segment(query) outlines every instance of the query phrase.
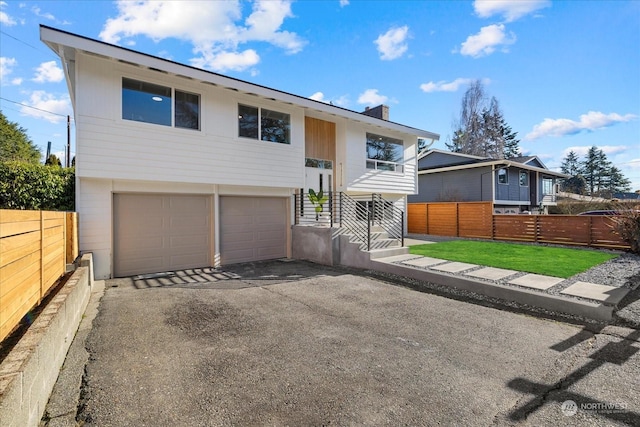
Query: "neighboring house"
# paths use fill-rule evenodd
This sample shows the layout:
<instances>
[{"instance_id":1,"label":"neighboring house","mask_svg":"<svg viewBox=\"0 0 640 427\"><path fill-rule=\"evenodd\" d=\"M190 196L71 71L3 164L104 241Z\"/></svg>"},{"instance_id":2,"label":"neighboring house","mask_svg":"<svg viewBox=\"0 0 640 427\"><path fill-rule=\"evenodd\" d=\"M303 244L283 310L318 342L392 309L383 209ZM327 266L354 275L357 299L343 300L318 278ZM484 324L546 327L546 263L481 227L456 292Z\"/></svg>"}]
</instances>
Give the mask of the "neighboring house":
<instances>
[{"instance_id":1,"label":"neighboring house","mask_svg":"<svg viewBox=\"0 0 640 427\"><path fill-rule=\"evenodd\" d=\"M388 108L371 108L364 114L207 71L41 25L41 39L61 58L73 106L76 132L76 206L79 213L80 251L94 253L96 278L106 278L291 256L292 195L300 189L323 189L355 194L381 193L385 199L405 211L407 195L417 193L417 138L436 140L440 135L387 121Z\"/></svg>"},{"instance_id":2,"label":"neighboring house","mask_svg":"<svg viewBox=\"0 0 640 427\"><path fill-rule=\"evenodd\" d=\"M638 192L617 192L613 194L613 198L622 201L640 201L640 193Z\"/></svg>"},{"instance_id":3,"label":"neighboring house","mask_svg":"<svg viewBox=\"0 0 640 427\"><path fill-rule=\"evenodd\" d=\"M570 176L560 173L551 171L535 156L530 156L507 159L491 159L482 157L433 149L420 154L418 162L418 174L419 190L418 195L408 196L409 203L455 201L459 202L488 201L493 202L494 214L508 214L528 212L546 213L548 206L556 205L557 181Z\"/></svg>"}]
</instances>

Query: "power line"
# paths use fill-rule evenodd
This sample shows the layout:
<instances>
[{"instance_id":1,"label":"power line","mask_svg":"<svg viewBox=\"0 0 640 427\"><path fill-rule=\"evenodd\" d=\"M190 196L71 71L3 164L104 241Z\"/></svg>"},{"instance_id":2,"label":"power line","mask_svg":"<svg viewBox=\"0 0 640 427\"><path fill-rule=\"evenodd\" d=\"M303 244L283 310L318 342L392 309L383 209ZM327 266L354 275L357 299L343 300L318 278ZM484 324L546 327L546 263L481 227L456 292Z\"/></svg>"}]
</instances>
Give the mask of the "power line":
<instances>
[{"instance_id":1,"label":"power line","mask_svg":"<svg viewBox=\"0 0 640 427\"><path fill-rule=\"evenodd\" d=\"M67 117L69 115L65 114L62 114L53 112L39 108L35 107L15 101L2 97L0 97L0 99L13 103L18 105L36 110L50 114L59 116L63 117Z\"/></svg>"},{"instance_id":2,"label":"power line","mask_svg":"<svg viewBox=\"0 0 640 427\"><path fill-rule=\"evenodd\" d=\"M56 57L56 56L53 52L49 51L45 51L22 40L16 37L9 34L2 30L0 30L0 34L1 33L23 44L32 48L33 49L51 56Z\"/></svg>"}]
</instances>

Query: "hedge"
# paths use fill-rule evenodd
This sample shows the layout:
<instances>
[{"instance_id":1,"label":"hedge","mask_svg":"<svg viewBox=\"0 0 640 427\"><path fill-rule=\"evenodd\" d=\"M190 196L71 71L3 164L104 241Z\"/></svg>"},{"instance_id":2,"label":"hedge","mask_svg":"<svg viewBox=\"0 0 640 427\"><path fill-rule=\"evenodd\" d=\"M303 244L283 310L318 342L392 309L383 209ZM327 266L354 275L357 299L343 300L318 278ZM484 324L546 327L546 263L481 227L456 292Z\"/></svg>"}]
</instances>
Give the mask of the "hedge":
<instances>
[{"instance_id":1,"label":"hedge","mask_svg":"<svg viewBox=\"0 0 640 427\"><path fill-rule=\"evenodd\" d=\"M58 166L48 166L15 161L0 162L0 209L19 209L40 210L75 211L75 168L62 168Z\"/></svg>"}]
</instances>

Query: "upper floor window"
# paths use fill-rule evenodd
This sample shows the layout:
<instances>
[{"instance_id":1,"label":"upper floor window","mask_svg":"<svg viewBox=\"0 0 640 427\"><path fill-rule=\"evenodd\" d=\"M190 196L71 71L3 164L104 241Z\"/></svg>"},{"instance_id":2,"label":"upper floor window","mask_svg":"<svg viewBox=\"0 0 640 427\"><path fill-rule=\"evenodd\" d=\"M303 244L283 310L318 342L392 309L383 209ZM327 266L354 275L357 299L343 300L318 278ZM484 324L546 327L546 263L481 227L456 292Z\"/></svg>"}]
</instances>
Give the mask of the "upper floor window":
<instances>
[{"instance_id":1,"label":"upper floor window","mask_svg":"<svg viewBox=\"0 0 640 427\"><path fill-rule=\"evenodd\" d=\"M499 169L498 172L498 183L503 184L508 184L508 173L507 169Z\"/></svg>"},{"instance_id":2,"label":"upper floor window","mask_svg":"<svg viewBox=\"0 0 640 427\"><path fill-rule=\"evenodd\" d=\"M200 129L200 96L177 90L173 91L170 87L124 78L122 78L122 119L144 122L167 126L172 126L197 130ZM175 105L173 100L175 95Z\"/></svg>"},{"instance_id":3,"label":"upper floor window","mask_svg":"<svg viewBox=\"0 0 640 427\"><path fill-rule=\"evenodd\" d=\"M290 115L288 114L261 108L238 104L238 116L239 136L249 138L286 144L290 144Z\"/></svg>"},{"instance_id":4,"label":"upper floor window","mask_svg":"<svg viewBox=\"0 0 640 427\"><path fill-rule=\"evenodd\" d=\"M366 148L367 156L366 167L369 169L376 169L381 170L403 172L404 150L403 141L389 137L368 133L366 135Z\"/></svg>"},{"instance_id":5,"label":"upper floor window","mask_svg":"<svg viewBox=\"0 0 640 427\"><path fill-rule=\"evenodd\" d=\"M529 175L527 171L525 171L521 170L520 172L519 170L519 180L520 186L529 186Z\"/></svg>"}]
</instances>

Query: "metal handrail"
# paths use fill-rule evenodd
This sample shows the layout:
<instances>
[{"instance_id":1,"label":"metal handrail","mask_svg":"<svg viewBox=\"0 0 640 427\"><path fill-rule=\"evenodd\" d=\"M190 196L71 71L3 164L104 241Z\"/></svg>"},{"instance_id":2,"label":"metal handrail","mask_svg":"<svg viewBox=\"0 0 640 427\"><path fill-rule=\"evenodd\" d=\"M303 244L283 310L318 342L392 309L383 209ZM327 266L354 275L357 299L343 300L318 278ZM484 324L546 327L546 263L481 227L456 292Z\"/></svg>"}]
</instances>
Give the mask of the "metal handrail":
<instances>
[{"instance_id":1,"label":"metal handrail","mask_svg":"<svg viewBox=\"0 0 640 427\"><path fill-rule=\"evenodd\" d=\"M367 251L371 250L373 237L373 226L381 228L390 238L398 240L404 247L404 212L396 207L393 203L384 199L381 194L373 194L369 196L351 196L341 192L335 193L330 191L327 202L320 213L316 213L314 204L309 201L308 194L301 190L298 194L294 194L295 224L308 223L324 223L332 227L336 225L347 230L354 240L365 246Z\"/></svg>"}]
</instances>

